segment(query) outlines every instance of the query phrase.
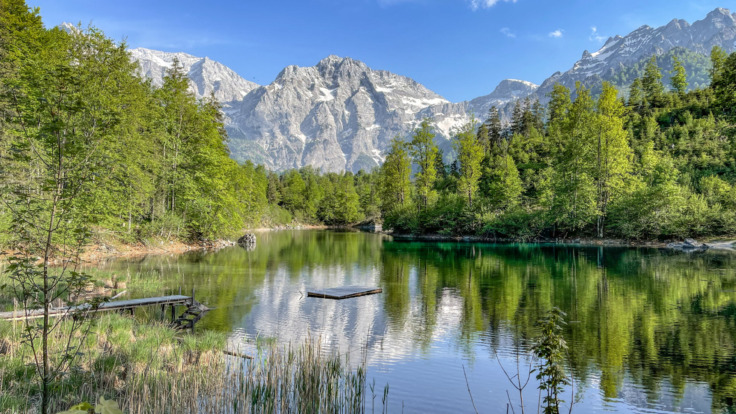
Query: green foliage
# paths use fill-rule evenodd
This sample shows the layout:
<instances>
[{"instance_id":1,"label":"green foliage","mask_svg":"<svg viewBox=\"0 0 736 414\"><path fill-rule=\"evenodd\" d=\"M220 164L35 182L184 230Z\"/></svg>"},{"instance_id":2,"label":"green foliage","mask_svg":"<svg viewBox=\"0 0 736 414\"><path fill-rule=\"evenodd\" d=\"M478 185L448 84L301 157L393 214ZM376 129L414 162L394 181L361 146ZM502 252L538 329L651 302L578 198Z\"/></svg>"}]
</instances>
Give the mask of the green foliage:
<instances>
[{"instance_id":1,"label":"green foliage","mask_svg":"<svg viewBox=\"0 0 736 414\"><path fill-rule=\"evenodd\" d=\"M114 400L107 400L101 396L99 402L94 406L86 402L74 405L68 410L56 413L59 414L86 414L90 413L95 414L123 414L123 412Z\"/></svg>"},{"instance_id":2,"label":"green foliage","mask_svg":"<svg viewBox=\"0 0 736 414\"><path fill-rule=\"evenodd\" d=\"M644 97L647 103L652 106L659 106L661 103L661 99L664 92L664 87L662 83L662 74L658 66L656 56L653 55L647 63L644 70L644 73L641 79L642 88L644 93Z\"/></svg>"},{"instance_id":3,"label":"green foliage","mask_svg":"<svg viewBox=\"0 0 736 414\"><path fill-rule=\"evenodd\" d=\"M541 332L538 340L533 349L535 356L541 360L538 368L536 377L540 382L539 388L544 394L542 402L545 414L560 414L560 404L564 402L560 397L565 385L569 385L569 380L564 368L564 362L567 344L562 334L562 330L565 323L564 318L567 314L555 306L549 311L544 319L540 321Z\"/></svg>"},{"instance_id":4,"label":"green foliage","mask_svg":"<svg viewBox=\"0 0 736 414\"><path fill-rule=\"evenodd\" d=\"M434 142L435 133L434 135L429 119L424 119L420 125L415 131L410 144L410 153L414 162L417 166L418 170L414 177L416 189L417 205L420 210L428 208L435 200L437 195L434 189L434 185L437 178L436 161L438 156L438 150Z\"/></svg>"},{"instance_id":5,"label":"green foliage","mask_svg":"<svg viewBox=\"0 0 736 414\"><path fill-rule=\"evenodd\" d=\"M670 72L671 77L670 79L670 83L674 91L681 95L687 90L688 84L687 80L686 71L684 67L680 61L677 56L673 56L673 68Z\"/></svg>"},{"instance_id":6,"label":"green foliage","mask_svg":"<svg viewBox=\"0 0 736 414\"><path fill-rule=\"evenodd\" d=\"M460 176L458 182L458 193L467 199L468 205L472 207L474 198L478 190L478 184L482 174L481 162L483 158L484 149L475 132L476 123L473 118L469 123L464 126L460 132L456 135L454 143L460 165Z\"/></svg>"},{"instance_id":7,"label":"green foliage","mask_svg":"<svg viewBox=\"0 0 736 414\"><path fill-rule=\"evenodd\" d=\"M94 28L69 34L57 29L44 29L37 11L29 10L22 0L12 0L1 11L0 107L8 116L0 131L0 185L5 203L0 206L0 245L17 247L26 229L11 228L11 211L24 191L44 192L50 176L41 167L56 156L51 137L68 136L63 149L71 165L85 165L65 172L67 181L88 183L65 209L76 212L69 217L70 228L80 223L86 234L104 233L124 241L149 243L165 239L203 240L238 235L245 227L304 223L344 225L366 220L386 222L386 228L410 232L484 233L513 238L583 235L635 238L666 238L689 234L722 235L733 233L732 200L729 192L736 180L736 149L733 124L736 105L736 58L715 47L711 53L710 74L706 74L707 58L679 47L624 68L608 83L589 89L578 83L574 95L562 85L554 85L547 108L528 99L516 101L509 125L504 125L495 106L481 125L466 124L453 139L457 159L447 164L437 147L431 119L424 119L406 143L397 137L390 144L384 164L374 171L351 174L322 173L309 167L277 173L248 162L241 165L230 159L220 106L212 97L197 101L189 91L188 81L179 64L172 65L159 89L138 77L124 45L117 45ZM42 219L49 212L48 203L34 202L18 210ZM655 169L668 165L676 179L657 181ZM614 85L629 92L625 107ZM448 210L459 198L466 201L452 215Z\"/></svg>"},{"instance_id":8,"label":"green foliage","mask_svg":"<svg viewBox=\"0 0 736 414\"><path fill-rule=\"evenodd\" d=\"M395 211L409 205L410 201L411 183L410 179L411 173L411 158L408 152L407 145L399 137L395 137L391 142L390 149L380 170L380 178L381 210L386 217Z\"/></svg>"},{"instance_id":9,"label":"green foliage","mask_svg":"<svg viewBox=\"0 0 736 414\"><path fill-rule=\"evenodd\" d=\"M701 85L702 69L691 73L690 67L703 68L702 57L679 49L634 66L627 105L612 84L603 83L596 100L582 84L578 84L573 99L569 90L560 85L554 85L546 111L527 101L517 103L508 130L501 131L499 113L492 109L488 118L473 136L466 127L454 141L460 158L457 169L451 167L446 178L435 185L441 205L416 210L413 217L409 208L394 215L385 210L386 226L400 232L459 234L480 234L503 239L529 239L578 235L635 239L667 239L687 237L727 236L736 234L735 220L736 144L732 125L736 100L736 55L726 56L716 49L713 53L715 71L711 87L687 92L688 84ZM484 151L478 183L479 198L473 195L471 209L459 205L451 215L449 194L459 190L469 202L467 191L473 188L463 172L463 164L474 165L470 156L480 148ZM660 64L672 65L668 72L672 91L665 92ZM547 112L546 124L540 121Z\"/></svg>"}]
</instances>

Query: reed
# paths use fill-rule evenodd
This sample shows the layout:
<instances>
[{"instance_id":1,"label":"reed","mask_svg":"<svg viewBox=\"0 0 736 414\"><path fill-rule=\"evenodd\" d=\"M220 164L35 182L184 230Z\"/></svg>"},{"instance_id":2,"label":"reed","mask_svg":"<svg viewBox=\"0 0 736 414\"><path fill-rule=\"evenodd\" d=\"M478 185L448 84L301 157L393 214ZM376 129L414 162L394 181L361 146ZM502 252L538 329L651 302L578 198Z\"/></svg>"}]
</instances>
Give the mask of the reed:
<instances>
[{"instance_id":1,"label":"reed","mask_svg":"<svg viewBox=\"0 0 736 414\"><path fill-rule=\"evenodd\" d=\"M191 335L178 333L156 323L141 323L130 317L108 313L97 319L84 347L78 364L61 378L56 378L51 406L54 413L83 401L93 402L102 397L116 400L125 413L297 413L366 413L366 377L365 360L353 365L348 356L325 352L319 341L308 340L301 344L280 346L272 344L259 348L251 359L223 353L228 339L220 333L208 332ZM1 323L0 333L5 345L0 344L0 413L38 412L38 387L33 380L33 372L20 341L20 332L9 323Z\"/></svg>"}]
</instances>

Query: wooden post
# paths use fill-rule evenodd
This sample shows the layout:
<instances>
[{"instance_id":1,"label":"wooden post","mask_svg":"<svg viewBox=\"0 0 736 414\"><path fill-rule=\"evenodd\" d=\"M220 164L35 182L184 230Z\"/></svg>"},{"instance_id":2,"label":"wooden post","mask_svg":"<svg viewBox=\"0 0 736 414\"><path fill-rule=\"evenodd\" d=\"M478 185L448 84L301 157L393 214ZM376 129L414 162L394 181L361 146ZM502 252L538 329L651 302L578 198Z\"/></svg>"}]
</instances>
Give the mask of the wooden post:
<instances>
[{"instance_id":1,"label":"wooden post","mask_svg":"<svg viewBox=\"0 0 736 414\"><path fill-rule=\"evenodd\" d=\"M190 305L191 306L193 306L195 302L195 289L193 286L192 291Z\"/></svg>"},{"instance_id":2,"label":"wooden post","mask_svg":"<svg viewBox=\"0 0 736 414\"><path fill-rule=\"evenodd\" d=\"M171 322L172 324L175 320L175 304L172 304L171 307Z\"/></svg>"}]
</instances>

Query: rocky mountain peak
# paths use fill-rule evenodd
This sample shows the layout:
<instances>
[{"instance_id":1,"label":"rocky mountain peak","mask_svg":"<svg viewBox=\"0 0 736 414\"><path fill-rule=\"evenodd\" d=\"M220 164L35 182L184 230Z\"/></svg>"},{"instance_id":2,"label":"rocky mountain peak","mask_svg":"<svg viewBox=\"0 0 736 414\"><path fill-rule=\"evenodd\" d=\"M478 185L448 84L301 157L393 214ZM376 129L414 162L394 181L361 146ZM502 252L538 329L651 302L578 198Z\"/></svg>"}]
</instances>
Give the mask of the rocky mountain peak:
<instances>
[{"instance_id":1,"label":"rocky mountain peak","mask_svg":"<svg viewBox=\"0 0 736 414\"><path fill-rule=\"evenodd\" d=\"M242 78L219 62L182 53L171 53L140 49L131 50L132 57L140 62L141 73L158 85L175 57L181 62L191 81L192 89L199 98L214 92L224 106L231 153L237 161L252 160L276 171L308 165L327 171L371 169L381 164L391 139L397 135L406 138L425 116L434 118L438 145L448 154L453 153L449 139L454 129L468 120L471 113L483 119L492 105L496 106L507 120L515 101L528 97L545 102L554 84L559 83L573 90L577 80L592 88L606 80L612 80L622 70L655 54L660 55L678 47L706 55L715 44L729 52L733 51L736 37L736 17L726 9L714 9L704 19L691 23L676 19L657 29L644 25L625 36L610 36L599 50L592 52L586 50L568 71L554 73L539 86L529 82L513 79L502 80L490 94L466 102L452 103L412 79L386 71L371 69L365 62L330 54L311 67L287 66L270 85L259 86Z\"/></svg>"},{"instance_id":2,"label":"rocky mountain peak","mask_svg":"<svg viewBox=\"0 0 736 414\"><path fill-rule=\"evenodd\" d=\"M736 37L736 20L727 9L719 8L712 11L703 19L690 24L685 20L674 19L664 26L655 29L647 25L642 26L625 36L616 36L608 39L600 49L592 53L585 51L580 60L574 63L571 69L561 74L556 74L547 79L535 93L542 103L547 100L547 95L555 83L560 83L572 90L578 81L589 86L599 84L610 77L622 68L648 58L653 55L661 55L675 48L683 48L698 53L707 54L715 44L722 47L728 52L733 51Z\"/></svg>"},{"instance_id":3,"label":"rocky mountain peak","mask_svg":"<svg viewBox=\"0 0 736 414\"><path fill-rule=\"evenodd\" d=\"M218 101L225 102L240 100L259 85L253 82L247 81L225 65L206 57L202 58L180 52L172 53L142 48L130 49L131 57L139 63L139 71L141 75L151 79L154 85L161 86L166 73L172 66L175 60L179 62L190 81L190 90L200 99L213 94Z\"/></svg>"}]
</instances>

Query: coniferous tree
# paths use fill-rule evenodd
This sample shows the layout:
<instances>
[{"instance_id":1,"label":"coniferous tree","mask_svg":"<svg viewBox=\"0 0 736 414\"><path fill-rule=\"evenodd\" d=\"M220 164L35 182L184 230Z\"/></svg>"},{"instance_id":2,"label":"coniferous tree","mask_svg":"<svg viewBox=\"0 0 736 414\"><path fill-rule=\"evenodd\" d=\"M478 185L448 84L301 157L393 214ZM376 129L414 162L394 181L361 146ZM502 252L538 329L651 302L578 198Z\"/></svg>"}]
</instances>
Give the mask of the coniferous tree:
<instances>
[{"instance_id":1,"label":"coniferous tree","mask_svg":"<svg viewBox=\"0 0 736 414\"><path fill-rule=\"evenodd\" d=\"M656 107L660 105L662 96L664 89L661 79L662 79L662 75L657 63L656 56L653 55L647 63L644 73L641 79L642 88L646 101L648 105Z\"/></svg>"},{"instance_id":2,"label":"coniferous tree","mask_svg":"<svg viewBox=\"0 0 736 414\"><path fill-rule=\"evenodd\" d=\"M640 78L636 78L630 85L628 102L628 106L629 106L637 110L641 110L644 100L644 96L643 92Z\"/></svg>"},{"instance_id":3,"label":"coniferous tree","mask_svg":"<svg viewBox=\"0 0 736 414\"><path fill-rule=\"evenodd\" d=\"M723 70L728 55L722 48L718 46L714 46L710 53L710 61L711 65L710 72L710 76L711 84L714 84L718 80L720 75Z\"/></svg>"},{"instance_id":4,"label":"coniferous tree","mask_svg":"<svg viewBox=\"0 0 736 414\"><path fill-rule=\"evenodd\" d=\"M517 99L514 104L514 107L512 112L511 127L510 129L511 135L516 134L522 134L524 129L524 108L520 99Z\"/></svg>"},{"instance_id":5,"label":"coniferous tree","mask_svg":"<svg viewBox=\"0 0 736 414\"><path fill-rule=\"evenodd\" d=\"M476 135L478 141L483 149L484 153L488 153L490 147L490 143L488 127L486 123L481 123L478 128Z\"/></svg>"},{"instance_id":6,"label":"coniferous tree","mask_svg":"<svg viewBox=\"0 0 736 414\"><path fill-rule=\"evenodd\" d=\"M501 147L503 138L503 133L500 115L498 109L494 106L492 106L489 111L489 116L485 124L487 126L488 132L489 145L488 150L494 147L499 148Z\"/></svg>"},{"instance_id":7,"label":"coniferous tree","mask_svg":"<svg viewBox=\"0 0 736 414\"><path fill-rule=\"evenodd\" d=\"M673 56L673 68L670 73L671 76L670 81L673 90L679 94L680 96L684 94L687 89L688 85L686 71L684 67L680 61L677 56Z\"/></svg>"},{"instance_id":8,"label":"coniferous tree","mask_svg":"<svg viewBox=\"0 0 736 414\"><path fill-rule=\"evenodd\" d=\"M594 104L589 91L578 82L576 86L576 99L572 103L564 118L556 120L550 128L553 134L551 138L558 149L555 155L553 184L554 192L554 198L550 207L556 222L562 229L574 231L580 230L595 217L596 207L596 192L593 174L594 156L595 152L593 143L595 134L593 130L594 120L593 108Z\"/></svg>"}]
</instances>

